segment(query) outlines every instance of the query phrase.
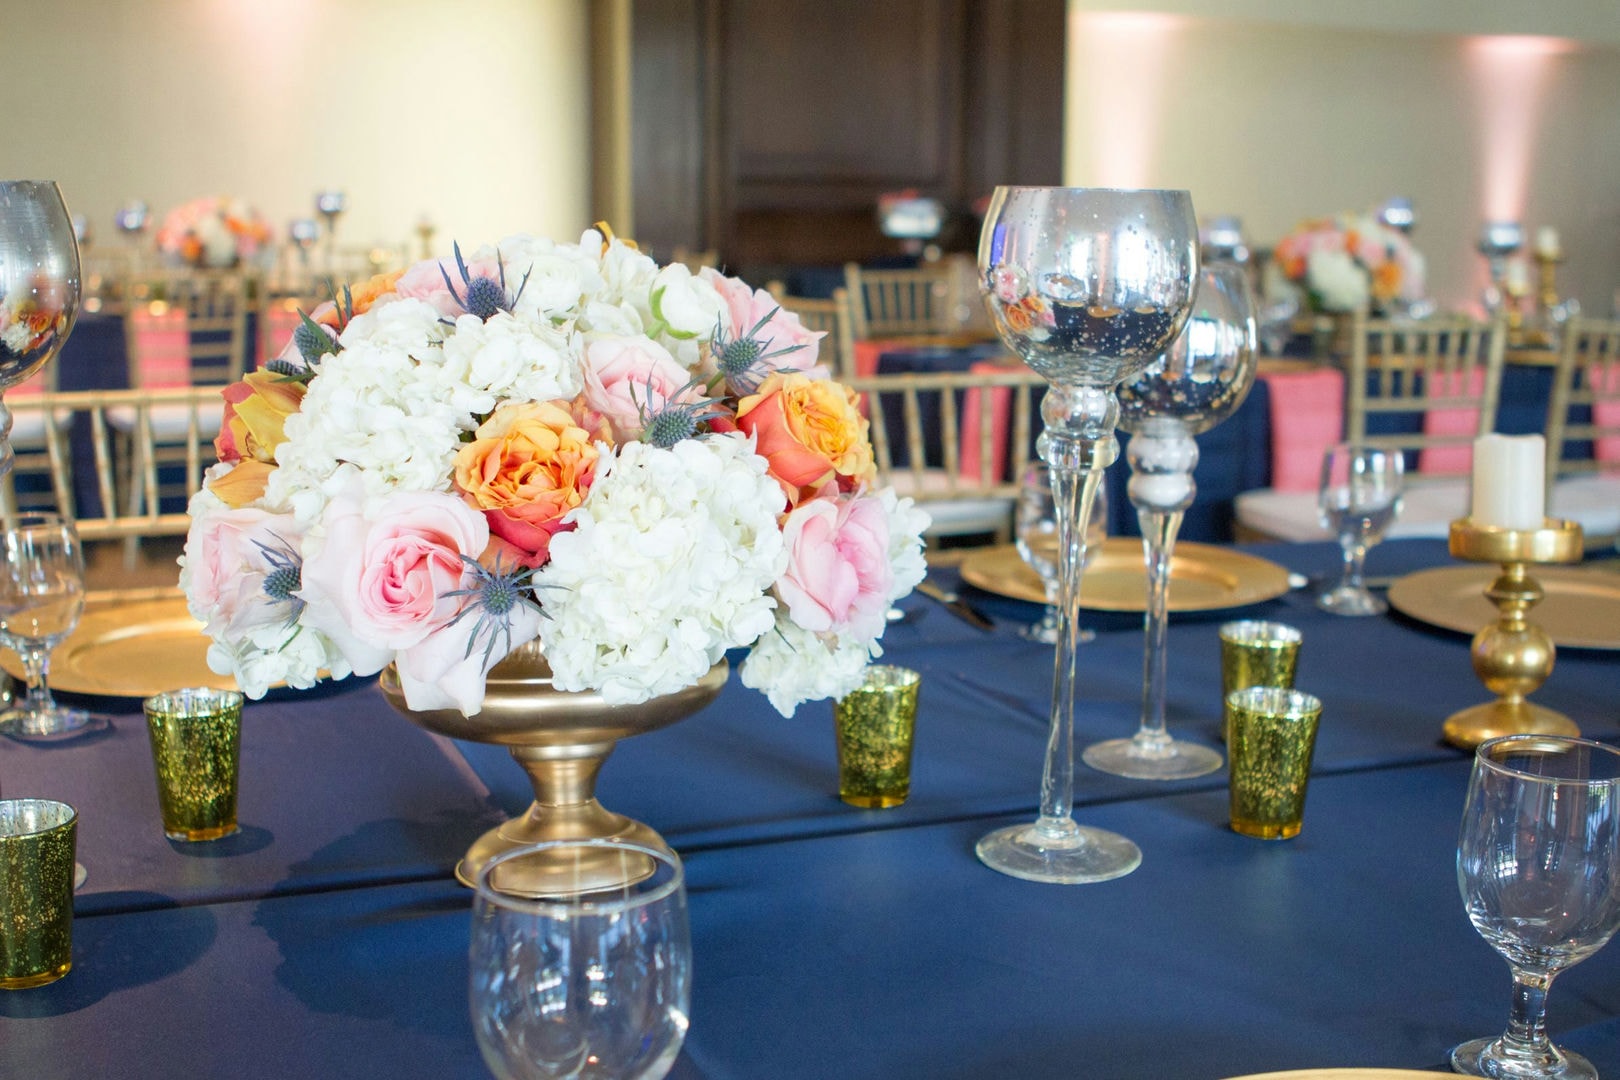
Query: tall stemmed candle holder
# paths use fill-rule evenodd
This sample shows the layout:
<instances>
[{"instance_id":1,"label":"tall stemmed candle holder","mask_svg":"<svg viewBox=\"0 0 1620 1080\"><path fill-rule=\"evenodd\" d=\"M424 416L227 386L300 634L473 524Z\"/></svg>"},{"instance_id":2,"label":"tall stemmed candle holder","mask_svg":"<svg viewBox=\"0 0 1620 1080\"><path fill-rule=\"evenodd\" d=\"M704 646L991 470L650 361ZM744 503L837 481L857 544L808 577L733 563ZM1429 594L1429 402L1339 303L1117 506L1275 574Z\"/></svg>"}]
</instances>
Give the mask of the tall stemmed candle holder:
<instances>
[{"instance_id":1,"label":"tall stemmed candle holder","mask_svg":"<svg viewBox=\"0 0 1620 1080\"><path fill-rule=\"evenodd\" d=\"M23 382L56 356L72 330L80 302L80 260L71 219L56 183L48 181L0 181L0 393ZM11 416L0 400L0 477L11 469L14 455L10 444Z\"/></svg>"},{"instance_id":2,"label":"tall stemmed candle holder","mask_svg":"<svg viewBox=\"0 0 1620 1080\"><path fill-rule=\"evenodd\" d=\"M336 230L339 219L346 210L347 199L344 191L337 189L327 189L317 193L314 207L325 223L326 256L330 269L335 270L336 258Z\"/></svg>"},{"instance_id":3,"label":"tall stemmed candle holder","mask_svg":"<svg viewBox=\"0 0 1620 1080\"><path fill-rule=\"evenodd\" d=\"M994 870L1029 880L1058 883L1098 882L1127 874L1140 864L1141 850L1124 836L1077 824L1072 817L1075 654L1086 521L1105 468L1117 458L1118 385L1148 367L1176 339L1190 312L1198 270L1197 227L1190 196L1180 191L1001 187L992 196L980 241L979 266L988 309L1002 340L1051 385L1041 408L1045 427L1037 448L1051 470L1060 559L1058 602L1061 628L1055 654L1051 717L1037 821L992 831L977 844L978 857Z\"/></svg>"},{"instance_id":4,"label":"tall stemmed candle holder","mask_svg":"<svg viewBox=\"0 0 1620 1080\"><path fill-rule=\"evenodd\" d=\"M1475 441L1471 515L1450 525L1449 548L1453 558L1500 564L1501 571L1484 593L1500 612L1498 620L1476 632L1471 644L1471 661L1476 674L1497 699L1456 712L1444 722L1444 740L1467 750L1498 736L1514 734L1580 735L1578 727L1563 714L1525 700L1552 674L1556 647L1545 631L1528 619L1528 612L1545 594L1529 571L1530 565L1579 562L1583 553L1583 533L1578 523L1544 517L1544 477L1545 443L1541 436L1486 435Z\"/></svg>"},{"instance_id":5,"label":"tall stemmed candle holder","mask_svg":"<svg viewBox=\"0 0 1620 1080\"><path fill-rule=\"evenodd\" d=\"M1189 778L1217 771L1224 762L1219 751L1172 738L1166 729L1167 635L1171 561L1179 527L1197 492L1193 472L1199 457L1194 437L1227 419L1245 399L1255 379L1257 335L1252 294L1242 266L1220 262L1202 267L1192 316L1165 356L1119 387L1120 426L1133 434L1126 452L1132 472L1127 490L1141 526L1147 573L1143 693L1140 727L1135 736L1096 743L1084 750L1083 761L1099 771L1135 778L1161 780Z\"/></svg>"}]
</instances>

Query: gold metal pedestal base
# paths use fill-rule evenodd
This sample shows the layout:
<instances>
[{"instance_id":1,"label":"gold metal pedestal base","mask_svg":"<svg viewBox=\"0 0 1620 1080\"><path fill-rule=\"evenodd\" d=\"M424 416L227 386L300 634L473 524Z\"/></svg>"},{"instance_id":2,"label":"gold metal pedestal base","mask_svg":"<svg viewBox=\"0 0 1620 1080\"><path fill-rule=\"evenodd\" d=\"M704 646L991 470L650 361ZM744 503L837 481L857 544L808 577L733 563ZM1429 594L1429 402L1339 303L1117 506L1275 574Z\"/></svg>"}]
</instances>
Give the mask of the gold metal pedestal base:
<instances>
[{"instance_id":1,"label":"gold metal pedestal base","mask_svg":"<svg viewBox=\"0 0 1620 1080\"><path fill-rule=\"evenodd\" d=\"M1546 633L1527 618L1527 612L1544 597L1543 589L1528 571L1529 564L1578 562L1583 555L1582 531L1578 523L1545 518L1541 528L1517 530L1475 525L1470 518L1451 523L1449 544L1452 556L1471 561L1500 563L1502 572L1484 592L1501 613L1498 621L1481 629L1473 638L1470 657L1476 674L1497 700L1461 710L1447 719L1442 731L1446 742L1468 750L1489 739L1508 734L1549 734L1579 736L1579 728L1563 714L1527 702L1524 698L1542 685L1554 669L1555 647Z\"/></svg>"},{"instance_id":2,"label":"gold metal pedestal base","mask_svg":"<svg viewBox=\"0 0 1620 1080\"><path fill-rule=\"evenodd\" d=\"M551 685L551 673L537 641L517 649L488 673L484 709L468 718L456 710L412 711L406 704L397 675L391 666L383 671L378 685L392 706L425 729L448 737L505 746L527 773L536 797L525 813L480 836L456 867L456 878L471 887L490 858L505 851L541 841L622 838L668 852L668 845L652 828L602 807L594 793L597 776L618 740L662 728L699 711L713 701L727 680L730 667L721 659L697 684L672 694L631 705L610 705L597 692L561 692ZM577 848L550 859L524 859L502 865L501 890L536 897L566 895L617 887L645 878L654 870L647 858L604 851L583 859Z\"/></svg>"}]
</instances>

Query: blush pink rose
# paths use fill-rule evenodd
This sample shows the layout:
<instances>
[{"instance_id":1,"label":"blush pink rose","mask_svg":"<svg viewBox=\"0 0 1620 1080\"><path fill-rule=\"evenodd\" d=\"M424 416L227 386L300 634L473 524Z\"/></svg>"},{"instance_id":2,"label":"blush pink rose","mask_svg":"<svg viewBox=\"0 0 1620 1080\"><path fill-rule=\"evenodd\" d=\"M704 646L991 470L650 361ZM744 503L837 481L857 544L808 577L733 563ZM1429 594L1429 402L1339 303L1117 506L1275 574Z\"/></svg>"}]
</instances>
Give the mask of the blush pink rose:
<instances>
[{"instance_id":1,"label":"blush pink rose","mask_svg":"<svg viewBox=\"0 0 1620 1080\"><path fill-rule=\"evenodd\" d=\"M699 398L697 389L689 386L690 375L663 346L646 338L608 336L591 341L585 348L585 404L607 421L617 444L632 441L643 428L642 411L653 412L670 400L693 401Z\"/></svg>"},{"instance_id":2,"label":"blush pink rose","mask_svg":"<svg viewBox=\"0 0 1620 1080\"><path fill-rule=\"evenodd\" d=\"M452 295L445 281L446 273L455 287L455 293L465 299L467 288L454 258L424 260L417 263L403 273L393 285L393 290L399 297L418 299L433 305L445 318L453 319L464 313L464 308ZM464 260L471 277L488 277L498 281L501 273L499 262L493 258Z\"/></svg>"},{"instance_id":3,"label":"blush pink rose","mask_svg":"<svg viewBox=\"0 0 1620 1080\"><path fill-rule=\"evenodd\" d=\"M817 367L819 343L825 332L812 331L804 327L798 315L781 308L779 300L763 289L755 290L739 279L726 277L713 268L703 267L699 276L715 287L725 306L727 319L726 332L727 340L736 340L750 332L763 318L771 317L755 336L765 346L764 352L791 350L766 362L770 368L800 370L818 377L827 377L826 369Z\"/></svg>"},{"instance_id":4,"label":"blush pink rose","mask_svg":"<svg viewBox=\"0 0 1620 1080\"><path fill-rule=\"evenodd\" d=\"M264 578L274 569L264 551L297 553L301 535L292 517L252 508L218 510L194 517L186 538L184 551L188 605L193 615L214 635L238 639L257 626L286 620L288 608L271 600L263 591Z\"/></svg>"},{"instance_id":5,"label":"blush pink rose","mask_svg":"<svg viewBox=\"0 0 1620 1080\"><path fill-rule=\"evenodd\" d=\"M369 504L350 490L332 499L321 517L326 536L321 548L304 560L301 596L308 602L303 621L326 634L359 675L375 674L400 651L412 648L453 619L462 609L464 597L447 595L462 588L467 568L462 556L476 559L490 542L486 518L456 496L444 493L395 493Z\"/></svg>"},{"instance_id":6,"label":"blush pink rose","mask_svg":"<svg viewBox=\"0 0 1620 1080\"><path fill-rule=\"evenodd\" d=\"M877 638L883 630L894 576L888 556L890 538L889 521L881 501L868 496L820 497L802 503L785 517L782 536L790 558L787 570L775 587L795 624L813 632L847 633L863 641Z\"/></svg>"},{"instance_id":7,"label":"blush pink rose","mask_svg":"<svg viewBox=\"0 0 1620 1080\"><path fill-rule=\"evenodd\" d=\"M542 618L539 608L526 602L515 605L507 617L507 632L498 634L494 649L487 649L490 639L474 614L433 632L420 643L397 654L396 666L408 706L415 710L456 709L469 716L481 711L488 671L505 658L509 651L538 637Z\"/></svg>"}]
</instances>

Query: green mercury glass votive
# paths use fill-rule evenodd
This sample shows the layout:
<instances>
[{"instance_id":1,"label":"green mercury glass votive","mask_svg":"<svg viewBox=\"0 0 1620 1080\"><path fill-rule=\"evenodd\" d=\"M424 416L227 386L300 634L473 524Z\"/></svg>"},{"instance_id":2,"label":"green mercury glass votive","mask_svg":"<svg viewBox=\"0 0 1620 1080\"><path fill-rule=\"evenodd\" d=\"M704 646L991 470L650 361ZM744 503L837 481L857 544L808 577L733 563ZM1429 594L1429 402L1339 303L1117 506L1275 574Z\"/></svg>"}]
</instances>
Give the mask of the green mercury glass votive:
<instances>
[{"instance_id":1,"label":"green mercury glass votive","mask_svg":"<svg viewBox=\"0 0 1620 1080\"><path fill-rule=\"evenodd\" d=\"M175 841L204 841L237 833L237 796L242 698L240 692L195 688L160 694L143 701L155 766L164 835Z\"/></svg>"},{"instance_id":2,"label":"green mercury glass votive","mask_svg":"<svg viewBox=\"0 0 1620 1080\"><path fill-rule=\"evenodd\" d=\"M64 803L40 799L0 799L0 989L23 989L51 983L69 972L72 962L71 941L77 814L74 808Z\"/></svg>"},{"instance_id":3,"label":"green mercury glass votive","mask_svg":"<svg viewBox=\"0 0 1620 1080\"><path fill-rule=\"evenodd\" d=\"M1310 695L1290 688L1252 687L1229 694L1225 702L1228 748L1231 828L1240 834L1265 839L1289 839L1299 834L1322 702Z\"/></svg>"},{"instance_id":4,"label":"green mercury glass votive","mask_svg":"<svg viewBox=\"0 0 1620 1080\"><path fill-rule=\"evenodd\" d=\"M901 805L909 795L911 761L920 674L909 669L883 665L868 667L863 685L835 703L840 799L851 805L864 808L883 808Z\"/></svg>"},{"instance_id":5,"label":"green mercury glass votive","mask_svg":"<svg viewBox=\"0 0 1620 1080\"><path fill-rule=\"evenodd\" d=\"M1296 628L1277 622L1245 620L1223 624L1220 628L1222 680L1222 701L1226 700L1233 692L1253 686L1293 687L1302 635ZM1222 738L1230 737L1223 723Z\"/></svg>"}]
</instances>

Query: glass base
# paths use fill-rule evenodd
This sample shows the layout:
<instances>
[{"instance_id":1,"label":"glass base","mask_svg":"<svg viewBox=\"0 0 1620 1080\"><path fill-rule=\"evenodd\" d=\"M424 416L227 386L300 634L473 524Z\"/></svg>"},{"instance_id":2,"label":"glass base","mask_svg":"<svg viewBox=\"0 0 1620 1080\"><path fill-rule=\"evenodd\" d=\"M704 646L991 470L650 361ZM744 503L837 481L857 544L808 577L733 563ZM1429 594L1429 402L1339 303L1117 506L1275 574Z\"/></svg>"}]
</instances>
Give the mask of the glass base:
<instances>
[{"instance_id":1,"label":"glass base","mask_svg":"<svg viewBox=\"0 0 1620 1080\"><path fill-rule=\"evenodd\" d=\"M1050 625L1043 620L1029 625L1019 631L1020 636L1027 640L1046 645L1056 645L1060 635L1060 626ZM1095 640L1096 632L1085 628L1077 628L1076 641L1081 644Z\"/></svg>"},{"instance_id":2,"label":"glass base","mask_svg":"<svg viewBox=\"0 0 1620 1080\"><path fill-rule=\"evenodd\" d=\"M1137 779L1162 780L1184 779L1205 775L1219 770L1225 764L1220 752L1200 745L1167 738L1160 740L1140 741L1135 738L1109 740L1086 747L1081 758L1088 766L1108 774Z\"/></svg>"},{"instance_id":3,"label":"glass base","mask_svg":"<svg viewBox=\"0 0 1620 1080\"><path fill-rule=\"evenodd\" d=\"M111 725L111 717L76 709L59 707L49 712L41 714L21 709L12 709L0 714L0 735L27 742L50 742L66 740L109 729Z\"/></svg>"},{"instance_id":4,"label":"glass base","mask_svg":"<svg viewBox=\"0 0 1620 1080\"><path fill-rule=\"evenodd\" d=\"M34 975L10 977L0 977L0 990L20 990L42 986L56 981L66 975L72 967L71 959L58 967Z\"/></svg>"},{"instance_id":5,"label":"glass base","mask_svg":"<svg viewBox=\"0 0 1620 1080\"><path fill-rule=\"evenodd\" d=\"M1315 604L1321 609L1337 615L1352 616L1372 616L1384 614L1389 608L1384 600L1365 589L1341 585L1319 595Z\"/></svg>"},{"instance_id":6,"label":"glass base","mask_svg":"<svg viewBox=\"0 0 1620 1080\"><path fill-rule=\"evenodd\" d=\"M173 829L165 828L164 832L166 837L171 840L185 842L201 842L219 839L236 834L239 830L239 826L233 822L228 824L195 829Z\"/></svg>"},{"instance_id":7,"label":"glass base","mask_svg":"<svg viewBox=\"0 0 1620 1080\"><path fill-rule=\"evenodd\" d=\"M1546 1043L1545 1053L1528 1052L1525 1048L1509 1046L1501 1036L1476 1039L1458 1046L1451 1053L1451 1064L1454 1071L1466 1075L1497 1078L1522 1078L1526 1080L1597 1080L1598 1072L1585 1057Z\"/></svg>"},{"instance_id":8,"label":"glass base","mask_svg":"<svg viewBox=\"0 0 1620 1080\"><path fill-rule=\"evenodd\" d=\"M1079 884L1106 881L1129 874L1141 864L1141 851L1133 842L1117 834L1075 824L1071 819L1044 820L1002 828L984 836L976 846L976 853L983 863L996 871L1026 880L1044 883Z\"/></svg>"}]
</instances>

